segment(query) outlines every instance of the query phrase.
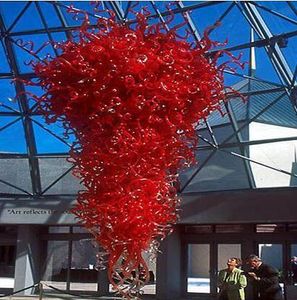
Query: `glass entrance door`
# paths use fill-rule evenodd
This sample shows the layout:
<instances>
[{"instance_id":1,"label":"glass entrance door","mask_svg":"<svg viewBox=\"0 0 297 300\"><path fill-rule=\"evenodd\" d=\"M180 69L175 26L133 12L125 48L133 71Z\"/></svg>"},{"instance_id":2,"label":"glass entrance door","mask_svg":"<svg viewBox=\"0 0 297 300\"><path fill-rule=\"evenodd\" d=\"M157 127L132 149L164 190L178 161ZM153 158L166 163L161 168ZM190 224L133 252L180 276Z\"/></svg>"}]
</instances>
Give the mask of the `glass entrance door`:
<instances>
[{"instance_id":1,"label":"glass entrance door","mask_svg":"<svg viewBox=\"0 0 297 300\"><path fill-rule=\"evenodd\" d=\"M284 245L280 243L263 243L259 244L258 245L258 250L259 256L263 262L269 265L270 265L279 271L279 275L280 285L284 295L286 272L284 266L285 257L284 250Z\"/></svg>"},{"instance_id":2,"label":"glass entrance door","mask_svg":"<svg viewBox=\"0 0 297 300\"><path fill-rule=\"evenodd\" d=\"M188 244L187 253L188 260L187 269L187 292L191 293L213 296L217 293L217 279L218 271L226 268L226 263L228 259L232 257L241 258L241 243L233 243L233 244L213 242L214 243L202 243Z\"/></svg>"},{"instance_id":3,"label":"glass entrance door","mask_svg":"<svg viewBox=\"0 0 297 300\"><path fill-rule=\"evenodd\" d=\"M188 247L187 285L187 292L189 293L210 294L210 271L211 267L210 264L210 244L189 244Z\"/></svg>"},{"instance_id":4,"label":"glass entrance door","mask_svg":"<svg viewBox=\"0 0 297 300\"><path fill-rule=\"evenodd\" d=\"M0 245L0 289L10 289L14 287L14 275L15 267L16 249L16 245Z\"/></svg>"}]
</instances>

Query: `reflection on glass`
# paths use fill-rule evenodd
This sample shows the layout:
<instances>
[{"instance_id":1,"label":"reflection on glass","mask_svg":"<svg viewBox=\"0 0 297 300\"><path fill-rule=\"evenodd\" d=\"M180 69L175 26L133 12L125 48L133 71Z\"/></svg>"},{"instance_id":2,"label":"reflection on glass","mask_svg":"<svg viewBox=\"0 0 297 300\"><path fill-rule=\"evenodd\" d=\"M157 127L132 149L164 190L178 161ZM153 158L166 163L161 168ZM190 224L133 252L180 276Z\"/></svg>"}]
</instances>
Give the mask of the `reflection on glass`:
<instances>
[{"instance_id":1,"label":"reflection on glass","mask_svg":"<svg viewBox=\"0 0 297 300\"><path fill-rule=\"evenodd\" d=\"M51 226L48 228L48 232L51 233L69 233L69 226Z\"/></svg>"},{"instance_id":2,"label":"reflection on glass","mask_svg":"<svg viewBox=\"0 0 297 300\"><path fill-rule=\"evenodd\" d=\"M272 266L280 271L281 270L283 269L283 263L282 259L283 255L282 245L280 244L259 244L258 248L259 252L259 256L263 261L265 263Z\"/></svg>"},{"instance_id":3,"label":"reflection on glass","mask_svg":"<svg viewBox=\"0 0 297 300\"><path fill-rule=\"evenodd\" d=\"M290 264L289 271L290 269L289 276L289 283L292 284L297 285L297 244L292 244L291 247L291 253Z\"/></svg>"},{"instance_id":4,"label":"reflection on glass","mask_svg":"<svg viewBox=\"0 0 297 300\"><path fill-rule=\"evenodd\" d=\"M98 291L97 290L98 272L95 268L96 264L96 249L92 243L91 239L84 239L72 242L72 254L70 276L70 290Z\"/></svg>"},{"instance_id":5,"label":"reflection on glass","mask_svg":"<svg viewBox=\"0 0 297 300\"><path fill-rule=\"evenodd\" d=\"M227 267L226 264L228 259L233 257L240 258L241 258L241 245L239 244L218 244L218 266L217 270L221 270L226 268Z\"/></svg>"},{"instance_id":6,"label":"reflection on glass","mask_svg":"<svg viewBox=\"0 0 297 300\"><path fill-rule=\"evenodd\" d=\"M150 254L146 252L143 252L143 257L147 264L149 269L150 277L148 284L145 286L144 286L143 290L144 294L156 295L156 260L152 258Z\"/></svg>"},{"instance_id":7,"label":"reflection on glass","mask_svg":"<svg viewBox=\"0 0 297 300\"><path fill-rule=\"evenodd\" d=\"M13 288L14 286L14 278L15 264L16 250L16 246L14 245L0 245L0 288Z\"/></svg>"},{"instance_id":8,"label":"reflection on glass","mask_svg":"<svg viewBox=\"0 0 297 300\"><path fill-rule=\"evenodd\" d=\"M282 244L259 244L258 246L259 256L263 261L264 263L272 266L278 270L279 271L279 275L280 285L282 289L283 294L284 292L284 282L283 265L283 251Z\"/></svg>"},{"instance_id":9,"label":"reflection on glass","mask_svg":"<svg viewBox=\"0 0 297 300\"><path fill-rule=\"evenodd\" d=\"M47 256L45 264L45 270L43 278L46 284L50 284L60 289L66 290L67 275L68 261L68 256L69 246L68 241L48 241L47 248Z\"/></svg>"},{"instance_id":10,"label":"reflection on glass","mask_svg":"<svg viewBox=\"0 0 297 300\"><path fill-rule=\"evenodd\" d=\"M250 158L258 162L268 166L283 170L290 173L296 173L297 165L295 159L295 150L297 146L296 141L287 141L283 142L255 145L249 147ZM283 172L278 172L254 163L251 163L251 167L257 188L295 186L297 185L296 178ZM261 133L265 132L266 138L271 138L278 137L276 138L297 136L297 129L291 129L285 128L271 130L278 132L277 136L269 135L269 131L268 127L274 127L271 125L254 123L250 126L254 126L251 132ZM259 139L264 138L264 136L260 136ZM273 150L278 149L278 152ZM276 127L280 127L280 126L273 126ZM281 131L285 132L280 133Z\"/></svg>"},{"instance_id":11,"label":"reflection on glass","mask_svg":"<svg viewBox=\"0 0 297 300\"><path fill-rule=\"evenodd\" d=\"M80 226L74 226L72 227L73 233L89 233L84 227Z\"/></svg>"},{"instance_id":12,"label":"reflection on glass","mask_svg":"<svg viewBox=\"0 0 297 300\"><path fill-rule=\"evenodd\" d=\"M187 291L195 293L210 293L210 272L209 274L210 266L210 244L190 244L188 247L188 259L187 282Z\"/></svg>"}]
</instances>

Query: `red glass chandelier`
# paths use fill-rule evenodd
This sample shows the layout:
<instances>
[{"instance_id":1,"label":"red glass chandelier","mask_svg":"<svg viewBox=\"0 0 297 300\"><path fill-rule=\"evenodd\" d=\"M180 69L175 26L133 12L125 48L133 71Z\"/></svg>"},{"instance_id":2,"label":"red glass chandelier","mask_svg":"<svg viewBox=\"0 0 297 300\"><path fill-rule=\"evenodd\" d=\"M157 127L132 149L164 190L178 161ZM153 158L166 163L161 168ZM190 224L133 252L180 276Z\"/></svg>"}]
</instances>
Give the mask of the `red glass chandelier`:
<instances>
[{"instance_id":1,"label":"red glass chandelier","mask_svg":"<svg viewBox=\"0 0 297 300\"><path fill-rule=\"evenodd\" d=\"M216 44L209 39L207 29L201 41L190 44L185 37L180 37L178 33L180 25L167 30L167 25L173 20L150 25L148 21L149 13L145 10L141 13L135 13L136 24L117 23L113 14L108 18L99 18L95 27L90 28L87 14L77 37L54 45L60 53L57 57L31 63L38 80L26 83L43 88L44 94L36 98L39 112L43 114L48 124L59 120L63 122L66 134L75 134L76 140L70 152L70 161L75 164L75 175L79 177L86 189L79 192L76 205L72 211L84 226L91 232L98 243L108 254L108 273L110 281L125 299L131 299L136 291L149 279L149 271L142 253L149 249L154 254L157 250L160 242L172 229L178 218L177 212L180 200L177 195L178 171L195 163L195 151L197 144L195 125L198 121L205 118L214 110L219 109L219 102L225 100L223 80L223 71L227 64L218 65L217 60L221 51L209 56L209 52ZM76 14L81 12L70 9Z\"/></svg>"}]
</instances>

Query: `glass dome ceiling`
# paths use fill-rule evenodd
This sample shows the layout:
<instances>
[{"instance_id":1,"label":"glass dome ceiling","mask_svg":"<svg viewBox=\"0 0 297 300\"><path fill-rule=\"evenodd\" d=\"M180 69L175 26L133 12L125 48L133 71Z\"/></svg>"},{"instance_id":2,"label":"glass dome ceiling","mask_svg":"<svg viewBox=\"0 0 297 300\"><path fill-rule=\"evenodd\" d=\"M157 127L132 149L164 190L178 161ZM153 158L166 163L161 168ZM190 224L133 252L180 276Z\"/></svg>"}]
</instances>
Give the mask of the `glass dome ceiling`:
<instances>
[{"instance_id":1,"label":"glass dome ceiling","mask_svg":"<svg viewBox=\"0 0 297 300\"><path fill-rule=\"evenodd\" d=\"M217 112L212 113L206 121L201 121L196 129L200 141L197 151L198 165L180 173L180 193L186 193L225 190L297 186L297 90L294 86L296 81L297 26L297 2L258 1L240 2L179 1L171 8L175 15L175 22L181 23L185 18L193 39L199 40L206 28L220 20L221 25L212 30L210 37L214 40L222 41L229 40L225 48L237 57L242 52L242 61L248 62L244 69L225 71L225 86L232 86L246 96L248 101L244 102L239 98L233 98L226 104L222 104L223 117ZM33 44L36 50L47 41L63 41L75 33L80 23L67 13L69 5L89 12L91 21L95 23L98 13L94 14L92 5L88 2L0 2L0 19L1 33L0 56L1 63L0 78L0 197L7 199L74 196L81 187L78 180L71 175L73 166L66 161L72 140L65 138L61 124L47 125L41 116L37 114L35 103L29 95L21 92L31 92L38 95L42 92L36 88L25 87L20 81L13 81L14 78L34 78L30 67L25 64L32 59L37 59L29 53ZM134 2L122 1L102 2L102 9L113 9L119 21L126 20L134 21L135 16L128 10ZM158 1L141 1L136 9L147 6L152 13L151 21L157 20L163 22L169 14L167 8L168 2ZM55 49L50 44L38 52L40 59L47 54L56 55Z\"/></svg>"}]
</instances>

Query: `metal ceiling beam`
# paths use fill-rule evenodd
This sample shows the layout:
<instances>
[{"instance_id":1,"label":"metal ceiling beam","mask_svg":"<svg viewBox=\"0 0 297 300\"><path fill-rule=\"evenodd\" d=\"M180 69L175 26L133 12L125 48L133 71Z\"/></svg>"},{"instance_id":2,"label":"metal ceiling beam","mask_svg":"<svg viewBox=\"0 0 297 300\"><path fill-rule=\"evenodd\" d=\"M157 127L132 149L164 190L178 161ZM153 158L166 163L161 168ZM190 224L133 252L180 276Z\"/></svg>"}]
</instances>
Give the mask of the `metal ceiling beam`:
<instances>
[{"instance_id":1,"label":"metal ceiling beam","mask_svg":"<svg viewBox=\"0 0 297 300\"><path fill-rule=\"evenodd\" d=\"M235 71L225 70L223 72L230 75L244 78L245 79L252 80L250 81L255 81L263 83L271 84L272 85L281 87L285 88L286 86L282 84L277 83L268 81L260 78L248 76L248 75L237 73Z\"/></svg>"},{"instance_id":2,"label":"metal ceiling beam","mask_svg":"<svg viewBox=\"0 0 297 300\"><path fill-rule=\"evenodd\" d=\"M235 135L238 144L237 148L238 147L240 151L242 156L248 156L248 154L247 150L241 143L243 139L242 138L241 131L238 130L238 124L233 111L232 107L229 102L224 102L225 107L230 120L231 125L234 131ZM243 161L250 188L254 189L256 186L253 174L251 168L250 163L249 165L248 161L245 160ZM219 149L220 151L220 147L219 145Z\"/></svg>"},{"instance_id":3,"label":"metal ceiling beam","mask_svg":"<svg viewBox=\"0 0 297 300\"><path fill-rule=\"evenodd\" d=\"M233 151L228 151L222 148L213 147L215 146L211 143L208 144L214 148L212 153L215 152L220 151L233 156L243 159L243 160L257 164L272 170L297 178L297 174L290 172L287 171L280 168L277 168L263 163L257 160L251 159L250 157L243 155L240 154ZM207 143L209 142L205 139L202 139Z\"/></svg>"},{"instance_id":4,"label":"metal ceiling beam","mask_svg":"<svg viewBox=\"0 0 297 300\"><path fill-rule=\"evenodd\" d=\"M240 143L241 145L246 146L252 146L266 144L282 142L297 141L297 136L292 136L294 137L288 137L276 138L261 140L254 140L250 141L242 140ZM220 149L222 149L238 147L238 143L236 142L229 142L231 143L226 143L222 145L220 145ZM209 142L208 145L203 145L199 146L198 144L197 150L202 151L212 150L213 146L212 144L211 147ZM202 138L206 139L200 133L199 138L201 138L202 140Z\"/></svg>"},{"instance_id":5,"label":"metal ceiling beam","mask_svg":"<svg viewBox=\"0 0 297 300\"><path fill-rule=\"evenodd\" d=\"M19 101L20 111L22 115L25 137L26 141L29 160L29 165L32 187L33 195L40 195L41 191L41 184L39 167L38 160L35 156L37 153L36 142L34 136L34 132L32 123L27 113L28 113L29 109L28 105L27 100L24 94L20 94L25 90L22 82L18 81L15 82L16 94L18 95ZM12 43L6 32L6 28L1 14L0 17L0 25L1 33L8 56L7 58L13 74L16 78L19 76L19 72L17 64L16 57L13 47Z\"/></svg>"},{"instance_id":6,"label":"metal ceiling beam","mask_svg":"<svg viewBox=\"0 0 297 300\"><path fill-rule=\"evenodd\" d=\"M262 38L262 39L252 42L245 43L229 47L218 49L220 50L212 50L208 52L210 53L215 53L222 50L227 51L236 51L241 50L248 49L252 47L257 47L257 48L270 46L274 46L283 38L289 38L297 36L297 30L289 32L271 36L271 37Z\"/></svg>"},{"instance_id":7,"label":"metal ceiling beam","mask_svg":"<svg viewBox=\"0 0 297 300\"><path fill-rule=\"evenodd\" d=\"M225 144L226 143L232 139L236 134L236 133L241 131L244 128L254 121L261 115L269 109L275 104L281 100L285 95L286 97L286 92L284 92L271 102L265 107L256 114L247 122L242 125L231 135L223 141L222 141L221 145Z\"/></svg>"},{"instance_id":8,"label":"metal ceiling beam","mask_svg":"<svg viewBox=\"0 0 297 300\"><path fill-rule=\"evenodd\" d=\"M247 20L250 25L251 25L258 35L262 40L270 40L274 38L273 35L255 6L252 3L244 1L239 3L238 5L241 9L241 11ZM286 60L277 43L273 43L275 44L270 44L265 46L266 51L275 69L281 80L286 86L290 86L293 76L292 72ZM296 35L297 31L290 33ZM288 37L289 32L284 36Z\"/></svg>"},{"instance_id":9,"label":"metal ceiling beam","mask_svg":"<svg viewBox=\"0 0 297 300\"><path fill-rule=\"evenodd\" d=\"M36 155L36 158L44 159L61 158L68 158L70 157L69 152L64 152L60 153L48 153L40 154ZM5 152L0 152L0 159L7 159L11 158L20 159L29 158L28 154L23 153L19 153L11 152L13 153Z\"/></svg>"},{"instance_id":10,"label":"metal ceiling beam","mask_svg":"<svg viewBox=\"0 0 297 300\"><path fill-rule=\"evenodd\" d=\"M29 7L32 3L31 1L28 1L26 5L23 8L16 18L10 26L6 31L7 33L10 32L11 32L11 31L20 19L24 14Z\"/></svg>"},{"instance_id":11,"label":"metal ceiling beam","mask_svg":"<svg viewBox=\"0 0 297 300\"><path fill-rule=\"evenodd\" d=\"M276 16L295 25L297 25L297 21L286 16L269 8L254 1L249 3L251 3L251 4L256 6Z\"/></svg>"},{"instance_id":12,"label":"metal ceiling beam","mask_svg":"<svg viewBox=\"0 0 297 300\"><path fill-rule=\"evenodd\" d=\"M73 164L69 169L62 174L51 183L42 191L42 195L43 195L50 189L55 185L63 178L75 168L75 167Z\"/></svg>"},{"instance_id":13,"label":"metal ceiling beam","mask_svg":"<svg viewBox=\"0 0 297 300\"><path fill-rule=\"evenodd\" d=\"M56 12L57 16L59 19L61 23L64 28L68 28L69 27L64 15L63 14L60 7L57 5L56 4L57 1L50 3L53 5L54 9ZM69 39L73 38L72 37L71 33L69 31L65 31L66 37Z\"/></svg>"},{"instance_id":14,"label":"metal ceiling beam","mask_svg":"<svg viewBox=\"0 0 297 300\"><path fill-rule=\"evenodd\" d=\"M120 22L121 23L123 23L125 19L125 14L121 7L118 5L117 1L107 1L106 4L109 4L112 8L116 15L116 16Z\"/></svg>"},{"instance_id":15,"label":"metal ceiling beam","mask_svg":"<svg viewBox=\"0 0 297 300\"><path fill-rule=\"evenodd\" d=\"M168 31L170 30L167 23L166 22L165 18L162 15L160 11L155 2L156 1L150 1L151 4L155 12L159 17L160 20L164 26L167 32Z\"/></svg>"},{"instance_id":16,"label":"metal ceiling beam","mask_svg":"<svg viewBox=\"0 0 297 300\"><path fill-rule=\"evenodd\" d=\"M288 88L286 92L289 97L291 101L292 107L297 115L297 103L291 100L290 95L292 84L294 84L293 80L294 76L278 44L276 43L272 45L266 46L265 45L265 49L280 79ZM248 2L241 2L240 5L242 8L242 12L248 21L257 33L260 38L264 39L271 38L273 36L270 30L259 13L256 7L252 3Z\"/></svg>"},{"instance_id":17,"label":"metal ceiling beam","mask_svg":"<svg viewBox=\"0 0 297 300\"><path fill-rule=\"evenodd\" d=\"M297 9L291 1L286 1L286 2L291 9L295 14L297 17Z\"/></svg>"},{"instance_id":18,"label":"metal ceiling beam","mask_svg":"<svg viewBox=\"0 0 297 300\"><path fill-rule=\"evenodd\" d=\"M49 32L49 28L45 17L41 9L40 5L37 0L36 2L34 2L36 8L39 15L41 19L41 21L46 31L49 41L51 41L52 44L51 45L54 52L57 57L58 55L58 53L56 48L54 46L53 48L54 40L52 36L51 32Z\"/></svg>"},{"instance_id":19,"label":"metal ceiling beam","mask_svg":"<svg viewBox=\"0 0 297 300\"><path fill-rule=\"evenodd\" d=\"M187 11L186 11L182 13L184 17L187 21L188 26L194 38L197 42L200 42L201 38L201 36L198 30L194 24L194 22L192 20L190 13ZM176 4L180 9L182 11L185 7L182 2L183 1L177 1Z\"/></svg>"}]
</instances>

